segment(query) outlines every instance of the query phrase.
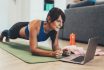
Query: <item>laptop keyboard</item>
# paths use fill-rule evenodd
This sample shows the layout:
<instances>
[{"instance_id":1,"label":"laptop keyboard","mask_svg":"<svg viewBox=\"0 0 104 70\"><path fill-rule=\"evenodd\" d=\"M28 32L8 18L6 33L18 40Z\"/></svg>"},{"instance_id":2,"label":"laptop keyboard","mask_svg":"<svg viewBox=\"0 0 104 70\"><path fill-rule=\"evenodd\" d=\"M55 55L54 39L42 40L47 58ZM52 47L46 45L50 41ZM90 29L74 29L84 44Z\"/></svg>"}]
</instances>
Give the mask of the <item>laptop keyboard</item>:
<instances>
[{"instance_id":1,"label":"laptop keyboard","mask_svg":"<svg viewBox=\"0 0 104 70\"><path fill-rule=\"evenodd\" d=\"M71 60L73 61L80 62L84 60L84 56L79 56L73 59Z\"/></svg>"}]
</instances>

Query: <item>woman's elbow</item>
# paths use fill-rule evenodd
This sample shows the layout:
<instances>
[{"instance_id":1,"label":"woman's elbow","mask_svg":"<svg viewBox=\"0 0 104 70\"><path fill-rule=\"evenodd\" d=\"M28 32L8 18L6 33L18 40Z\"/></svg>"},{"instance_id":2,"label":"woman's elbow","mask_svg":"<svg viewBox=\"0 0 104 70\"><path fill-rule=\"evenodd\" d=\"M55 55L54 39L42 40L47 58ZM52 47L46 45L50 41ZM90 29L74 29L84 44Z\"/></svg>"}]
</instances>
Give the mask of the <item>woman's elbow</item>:
<instances>
[{"instance_id":1,"label":"woman's elbow","mask_svg":"<svg viewBox=\"0 0 104 70\"><path fill-rule=\"evenodd\" d=\"M32 54L36 54L36 48L32 49L34 48L31 48L30 51Z\"/></svg>"}]
</instances>

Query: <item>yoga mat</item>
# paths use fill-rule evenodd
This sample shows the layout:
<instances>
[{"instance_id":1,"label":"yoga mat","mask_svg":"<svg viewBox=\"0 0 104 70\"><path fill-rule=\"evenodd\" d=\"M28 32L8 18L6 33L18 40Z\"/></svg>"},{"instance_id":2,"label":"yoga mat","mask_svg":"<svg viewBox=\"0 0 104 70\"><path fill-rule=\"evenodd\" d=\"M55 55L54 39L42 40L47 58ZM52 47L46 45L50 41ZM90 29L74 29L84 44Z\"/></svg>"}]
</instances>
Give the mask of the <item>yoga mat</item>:
<instances>
[{"instance_id":1,"label":"yoga mat","mask_svg":"<svg viewBox=\"0 0 104 70\"><path fill-rule=\"evenodd\" d=\"M38 63L51 62L59 60L58 59L50 57L39 56L37 55L32 55L29 49L29 45L23 44L22 43L10 42L6 43L8 42L0 42L0 48L1 48L5 50L13 55L17 57L25 62L33 64L31 63ZM39 46L39 48L46 50L52 50L50 48L42 46Z\"/></svg>"}]
</instances>

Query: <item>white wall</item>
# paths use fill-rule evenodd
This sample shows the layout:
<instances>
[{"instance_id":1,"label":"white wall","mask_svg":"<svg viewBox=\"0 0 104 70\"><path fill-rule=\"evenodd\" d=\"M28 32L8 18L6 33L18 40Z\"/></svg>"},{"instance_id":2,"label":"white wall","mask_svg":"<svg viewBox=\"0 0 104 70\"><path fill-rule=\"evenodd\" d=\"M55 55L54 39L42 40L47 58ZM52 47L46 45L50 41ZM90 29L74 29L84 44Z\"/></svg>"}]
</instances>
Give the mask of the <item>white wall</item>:
<instances>
[{"instance_id":1,"label":"white wall","mask_svg":"<svg viewBox=\"0 0 104 70\"><path fill-rule=\"evenodd\" d=\"M30 20L35 19L36 19L46 20L46 17L48 12L46 11L44 11L44 0L30 0ZM66 9L66 0L55 0L55 7L61 8L63 11Z\"/></svg>"},{"instance_id":2,"label":"white wall","mask_svg":"<svg viewBox=\"0 0 104 70\"><path fill-rule=\"evenodd\" d=\"M17 22L22 21L28 21L29 19L29 2L28 1L30 0L0 0L0 32L4 30L5 29L9 29L11 26Z\"/></svg>"},{"instance_id":3,"label":"white wall","mask_svg":"<svg viewBox=\"0 0 104 70\"><path fill-rule=\"evenodd\" d=\"M55 7L57 7L63 10L63 12L66 8L66 0L55 0Z\"/></svg>"},{"instance_id":4,"label":"white wall","mask_svg":"<svg viewBox=\"0 0 104 70\"><path fill-rule=\"evenodd\" d=\"M104 2L104 0L95 0L98 2Z\"/></svg>"},{"instance_id":5,"label":"white wall","mask_svg":"<svg viewBox=\"0 0 104 70\"><path fill-rule=\"evenodd\" d=\"M44 11L44 0L0 0L0 32L5 29L7 29L11 27L14 23L21 21L29 21L35 19L46 20L46 17L48 12L46 11ZM55 0L55 7L59 7L60 8L64 11L66 8L66 0Z\"/></svg>"},{"instance_id":6,"label":"white wall","mask_svg":"<svg viewBox=\"0 0 104 70\"><path fill-rule=\"evenodd\" d=\"M7 29L8 23L8 0L0 0L0 32L5 29Z\"/></svg>"},{"instance_id":7,"label":"white wall","mask_svg":"<svg viewBox=\"0 0 104 70\"><path fill-rule=\"evenodd\" d=\"M30 11L30 0L21 0L21 7L20 5L21 9L21 20L24 21L29 21Z\"/></svg>"},{"instance_id":8,"label":"white wall","mask_svg":"<svg viewBox=\"0 0 104 70\"><path fill-rule=\"evenodd\" d=\"M17 14L18 16L17 11L18 13L17 8L17 1L15 0L9 0L8 4L9 4L8 8L9 6L8 13L8 20L9 18L8 23L8 27L10 28L17 20Z\"/></svg>"},{"instance_id":9,"label":"white wall","mask_svg":"<svg viewBox=\"0 0 104 70\"><path fill-rule=\"evenodd\" d=\"M34 19L38 19L45 20L47 13L48 12L44 11L44 0L30 0L30 20Z\"/></svg>"}]
</instances>

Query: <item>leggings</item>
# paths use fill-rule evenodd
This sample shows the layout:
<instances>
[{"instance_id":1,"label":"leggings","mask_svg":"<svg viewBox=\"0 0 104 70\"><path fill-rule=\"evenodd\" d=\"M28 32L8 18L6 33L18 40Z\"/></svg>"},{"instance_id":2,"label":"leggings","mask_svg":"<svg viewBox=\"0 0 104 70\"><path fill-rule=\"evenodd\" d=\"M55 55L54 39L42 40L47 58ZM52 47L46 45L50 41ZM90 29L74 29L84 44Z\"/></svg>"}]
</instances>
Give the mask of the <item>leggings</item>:
<instances>
[{"instance_id":1,"label":"leggings","mask_svg":"<svg viewBox=\"0 0 104 70\"><path fill-rule=\"evenodd\" d=\"M21 38L19 34L20 29L25 26L27 26L29 22L19 22L15 24L8 30L4 30L1 34L2 36L8 38L12 39Z\"/></svg>"}]
</instances>

